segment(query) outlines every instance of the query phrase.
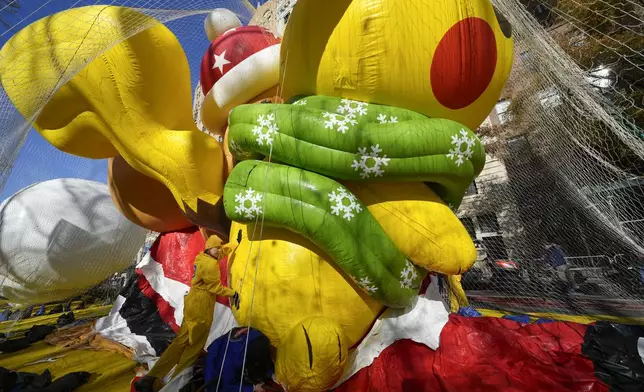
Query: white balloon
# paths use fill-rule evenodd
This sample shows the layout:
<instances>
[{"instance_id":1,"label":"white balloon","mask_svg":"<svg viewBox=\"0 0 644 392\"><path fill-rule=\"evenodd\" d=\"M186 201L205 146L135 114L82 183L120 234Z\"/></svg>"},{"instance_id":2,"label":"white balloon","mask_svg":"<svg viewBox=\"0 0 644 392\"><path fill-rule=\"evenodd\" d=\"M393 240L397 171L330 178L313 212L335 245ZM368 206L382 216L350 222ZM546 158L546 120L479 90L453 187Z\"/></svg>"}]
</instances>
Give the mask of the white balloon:
<instances>
[{"instance_id":1,"label":"white balloon","mask_svg":"<svg viewBox=\"0 0 644 392\"><path fill-rule=\"evenodd\" d=\"M36 184L23 189L4 201L0 206L0 294L11 303L25 305L61 300L78 295L112 275L129 267L134 262L138 251L145 241L146 230L130 222L114 206L107 185L97 182L79 179L57 179Z\"/></svg>"},{"instance_id":2,"label":"white balloon","mask_svg":"<svg viewBox=\"0 0 644 392\"><path fill-rule=\"evenodd\" d=\"M210 13L206 18L204 22L204 28L209 41L213 41L219 36L231 29L242 26L242 24L238 17L230 10L222 8L217 8Z\"/></svg>"}]
</instances>

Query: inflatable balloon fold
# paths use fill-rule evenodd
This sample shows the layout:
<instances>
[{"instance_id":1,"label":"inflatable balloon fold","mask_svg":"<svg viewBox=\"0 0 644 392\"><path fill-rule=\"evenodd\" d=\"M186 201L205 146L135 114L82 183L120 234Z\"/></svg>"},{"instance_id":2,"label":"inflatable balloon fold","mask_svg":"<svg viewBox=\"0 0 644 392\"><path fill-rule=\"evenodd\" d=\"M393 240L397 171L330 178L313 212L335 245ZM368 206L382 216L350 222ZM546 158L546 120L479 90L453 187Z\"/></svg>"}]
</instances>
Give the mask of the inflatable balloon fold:
<instances>
[{"instance_id":1,"label":"inflatable balloon fold","mask_svg":"<svg viewBox=\"0 0 644 392\"><path fill-rule=\"evenodd\" d=\"M13 304L30 305L66 299L82 293L116 273L130 267L145 238L145 230L126 220L113 205L106 185L92 181L71 178L45 181L23 189L5 200L0 206L0 218L2 222L0 229L0 294Z\"/></svg>"}]
</instances>

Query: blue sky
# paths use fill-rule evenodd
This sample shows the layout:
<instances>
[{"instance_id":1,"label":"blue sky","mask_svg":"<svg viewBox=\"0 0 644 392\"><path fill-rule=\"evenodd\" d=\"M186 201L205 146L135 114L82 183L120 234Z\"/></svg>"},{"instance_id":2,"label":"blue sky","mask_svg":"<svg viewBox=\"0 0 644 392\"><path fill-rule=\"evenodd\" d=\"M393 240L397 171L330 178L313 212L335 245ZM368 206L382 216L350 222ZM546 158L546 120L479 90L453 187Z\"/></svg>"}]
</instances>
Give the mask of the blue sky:
<instances>
[{"instance_id":1,"label":"blue sky","mask_svg":"<svg viewBox=\"0 0 644 392\"><path fill-rule=\"evenodd\" d=\"M77 157L58 151L42 138L33 128L29 134L13 165L13 169L4 187L0 192L0 202L28 185L55 178L82 178L105 182L107 177L107 160L93 160ZM18 0L20 7L15 14L0 12L4 21L17 27L8 31L5 26L0 26L0 47L4 44L16 31L43 17L68 8L96 4L110 4L137 7L151 7L169 9L181 9L185 8L205 10L222 7L231 9L239 14L243 22L247 22L249 15L240 0L160 0L156 1L144 0L97 1L87 0ZM209 44L203 29L204 15L198 15L167 23L167 27L174 31L183 46L191 66L191 76L193 88L198 81L200 61ZM253 6L266 0L252 0Z\"/></svg>"}]
</instances>

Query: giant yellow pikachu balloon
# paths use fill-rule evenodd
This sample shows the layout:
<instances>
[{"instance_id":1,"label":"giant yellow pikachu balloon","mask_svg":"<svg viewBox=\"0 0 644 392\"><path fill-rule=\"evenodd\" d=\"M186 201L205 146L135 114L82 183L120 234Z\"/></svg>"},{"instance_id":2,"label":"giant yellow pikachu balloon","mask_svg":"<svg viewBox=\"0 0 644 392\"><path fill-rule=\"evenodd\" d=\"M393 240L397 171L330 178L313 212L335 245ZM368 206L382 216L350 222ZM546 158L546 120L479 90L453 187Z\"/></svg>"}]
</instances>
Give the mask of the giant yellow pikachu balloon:
<instances>
[{"instance_id":1,"label":"giant yellow pikachu balloon","mask_svg":"<svg viewBox=\"0 0 644 392\"><path fill-rule=\"evenodd\" d=\"M175 201L193 223L208 227L211 222L218 219L215 206L222 195L223 179L223 155L218 142L197 130L192 117L190 75L188 63L181 45L170 30L152 18L128 8L101 5L69 9L37 21L17 33L5 44L0 53L0 71L3 87L21 114L28 118L35 116L34 126L46 140L62 151L87 158L107 158L121 155L132 168L160 182L171 191ZM145 29L137 34L134 28Z\"/></svg>"},{"instance_id":2,"label":"giant yellow pikachu balloon","mask_svg":"<svg viewBox=\"0 0 644 392\"><path fill-rule=\"evenodd\" d=\"M496 13L489 0L299 0L291 14L281 48L281 70L283 98L287 100L298 95L327 95L411 109L431 117L448 118L475 129L492 109L510 72L512 57L511 30L503 18ZM242 324L248 322L265 332L278 347L276 371L279 380L289 390L326 391L344 365L339 361L319 369L308 360L319 351L308 331L311 324L305 316L316 316L323 328L316 328L323 358L339 358L337 341L352 345L367 331L381 308L372 298L366 297L328 263L324 252L298 235L284 230L264 228L262 239L258 238L259 228L233 223L230 238L239 238L240 244L230 257L231 285L254 304L253 315L249 316L249 304L243 305L234 314ZM432 271L458 276L475 262L476 252L468 233L446 203L422 182L373 182L343 181L344 185L364 204L396 246L411 262ZM248 271L254 274L257 267L257 278L254 282Z\"/></svg>"},{"instance_id":3,"label":"giant yellow pikachu balloon","mask_svg":"<svg viewBox=\"0 0 644 392\"><path fill-rule=\"evenodd\" d=\"M299 0L291 14L282 43L281 64L282 86L285 99L301 94L328 95L406 108L429 116L454 120L472 129L476 129L488 115L498 100L512 65L512 30L506 19L494 9L489 0L336 0L329 1Z\"/></svg>"}]
</instances>

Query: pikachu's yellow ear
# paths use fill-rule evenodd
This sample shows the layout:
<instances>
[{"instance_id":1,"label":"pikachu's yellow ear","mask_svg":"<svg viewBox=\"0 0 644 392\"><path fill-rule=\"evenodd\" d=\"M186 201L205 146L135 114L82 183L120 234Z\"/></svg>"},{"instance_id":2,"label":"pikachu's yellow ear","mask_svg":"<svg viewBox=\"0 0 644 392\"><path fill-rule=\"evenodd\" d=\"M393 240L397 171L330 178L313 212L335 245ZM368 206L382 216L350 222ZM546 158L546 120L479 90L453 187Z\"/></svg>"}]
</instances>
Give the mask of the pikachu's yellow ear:
<instances>
[{"instance_id":1,"label":"pikachu's yellow ear","mask_svg":"<svg viewBox=\"0 0 644 392\"><path fill-rule=\"evenodd\" d=\"M128 8L108 6L89 6L66 10L36 21L15 34L2 48L0 59L0 78L9 97L23 116L32 117L42 108L33 125L48 141L61 150L76 155L93 158L105 158L115 156L117 146L106 133L110 128L113 133L139 123L154 124L171 129L193 129L191 110L191 89L188 63L183 50L173 33L155 19Z\"/></svg>"},{"instance_id":2,"label":"pikachu's yellow ear","mask_svg":"<svg viewBox=\"0 0 644 392\"><path fill-rule=\"evenodd\" d=\"M160 182L170 190L179 206L193 223L208 227L209 217L222 194L223 182L223 153L215 140L197 130L192 117L190 76L188 63L182 47L172 32L153 18L129 8L109 6L89 6L66 10L35 22L14 35L0 51L0 78L7 94L23 116L30 118L36 115L34 126L52 145L67 153L90 158L105 158L121 155L133 169Z\"/></svg>"}]
</instances>

